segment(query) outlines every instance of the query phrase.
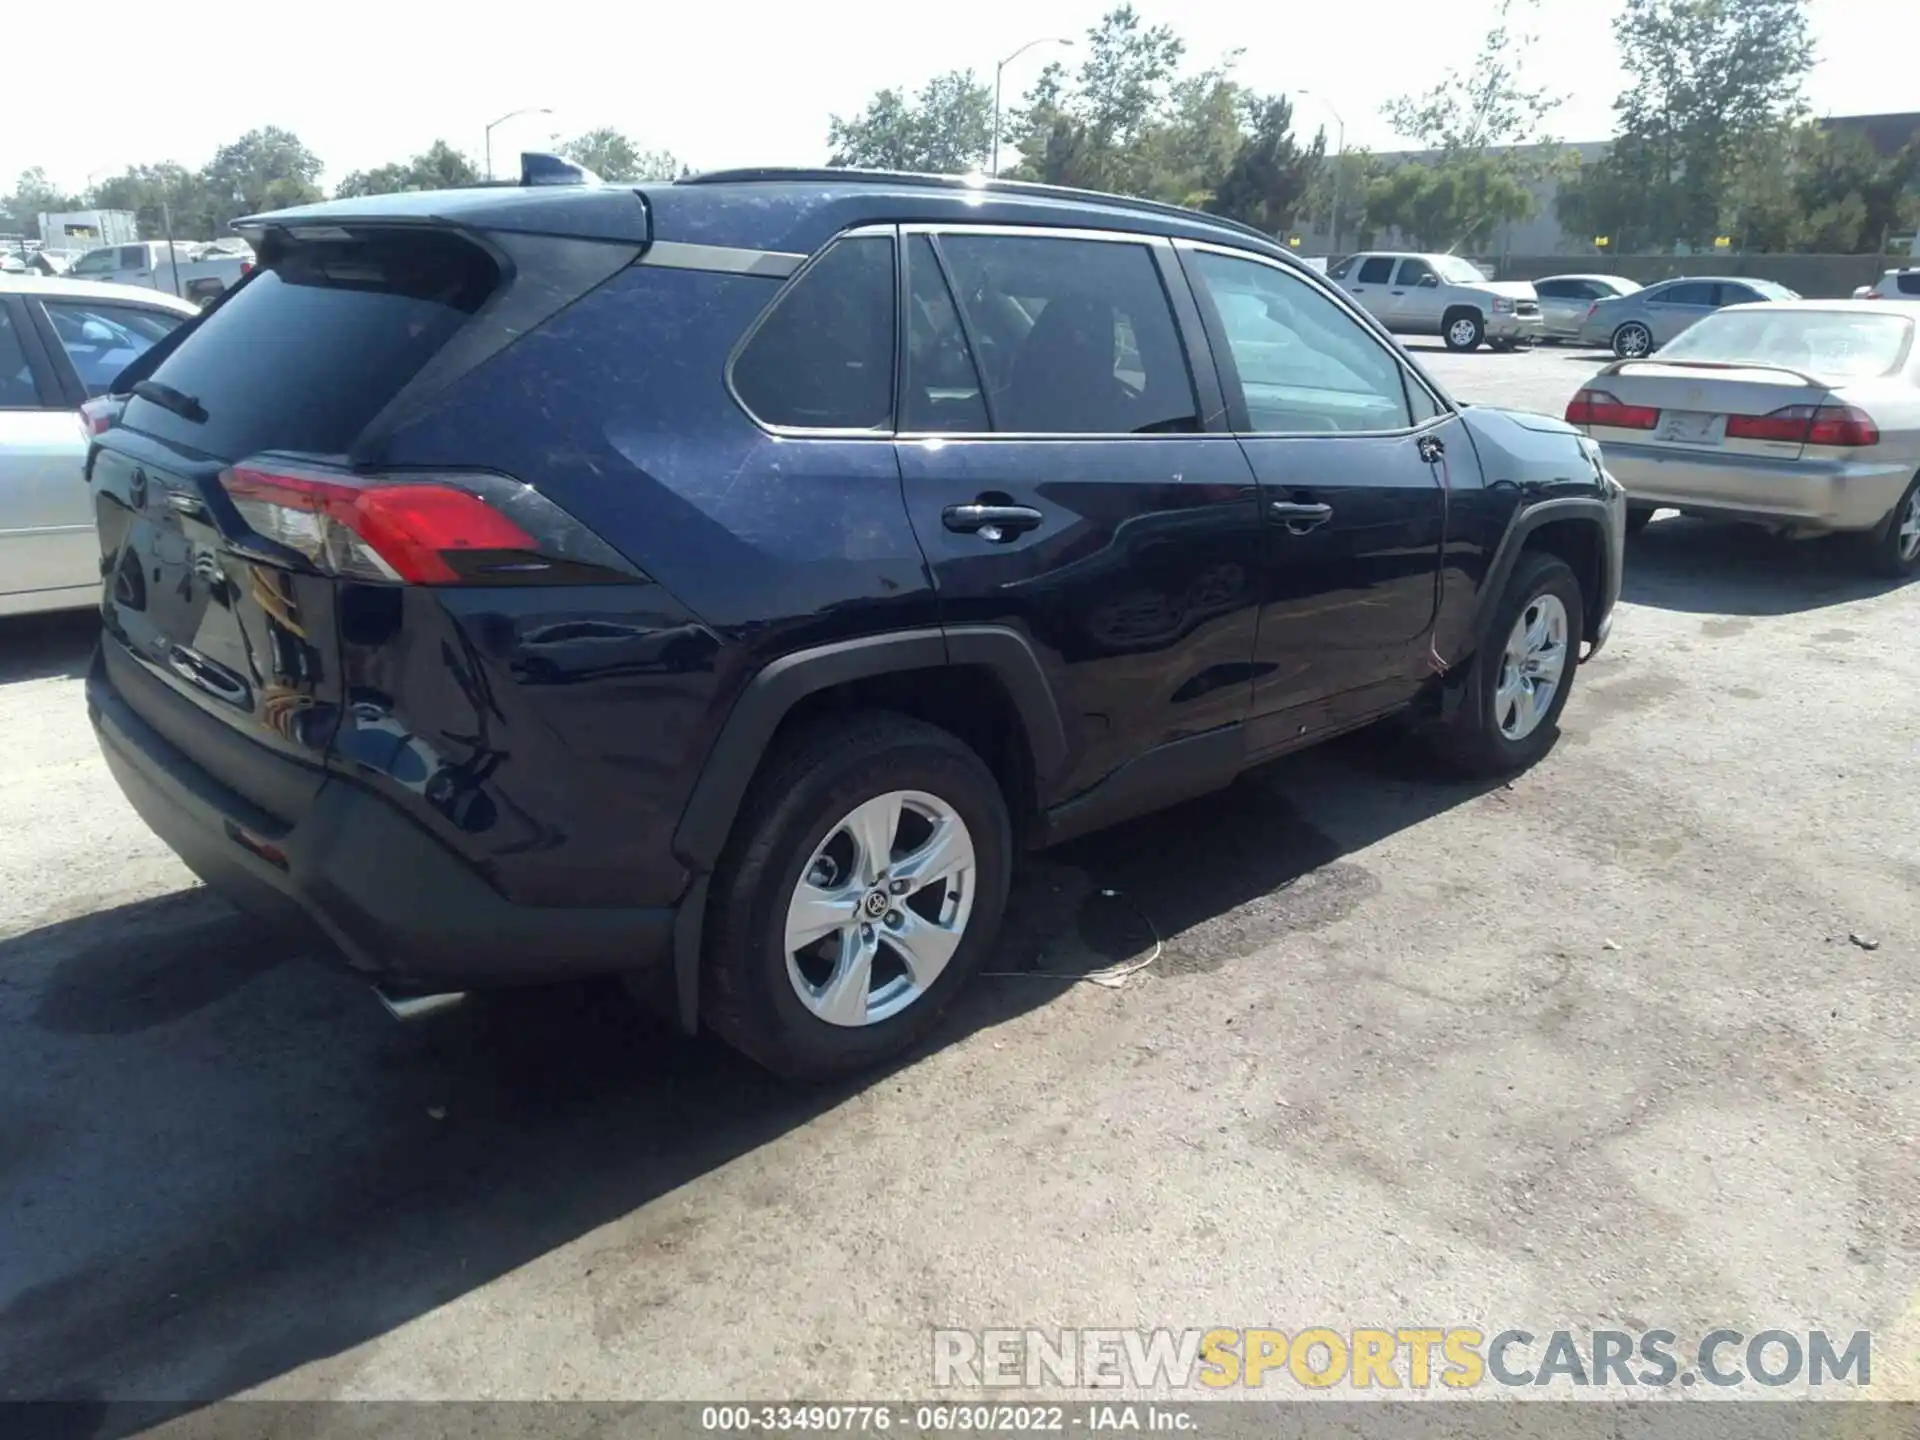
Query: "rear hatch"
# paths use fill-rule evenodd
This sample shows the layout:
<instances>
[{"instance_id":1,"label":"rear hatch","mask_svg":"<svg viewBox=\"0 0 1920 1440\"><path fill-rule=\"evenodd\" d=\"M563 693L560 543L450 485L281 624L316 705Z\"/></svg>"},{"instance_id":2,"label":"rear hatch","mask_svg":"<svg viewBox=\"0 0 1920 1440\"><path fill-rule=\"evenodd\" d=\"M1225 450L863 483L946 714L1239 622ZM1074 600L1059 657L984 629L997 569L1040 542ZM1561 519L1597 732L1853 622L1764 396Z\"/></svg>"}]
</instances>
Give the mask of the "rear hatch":
<instances>
[{"instance_id":1,"label":"rear hatch","mask_svg":"<svg viewBox=\"0 0 1920 1440\"><path fill-rule=\"evenodd\" d=\"M281 820L297 820L317 790L343 707L339 635L369 588L440 578L453 572L419 537L439 527L451 545L513 549L526 531L455 485L419 484L380 491L353 454L383 423L544 316L509 312L514 262L478 234L436 226L348 223L266 234L256 269L173 344L159 346L118 381L124 410L101 409L90 467L102 559L105 669L119 695L167 740L238 795ZM504 333L476 341L483 313ZM550 314L566 297L549 293L539 303Z\"/></svg>"},{"instance_id":2,"label":"rear hatch","mask_svg":"<svg viewBox=\"0 0 1920 1440\"><path fill-rule=\"evenodd\" d=\"M1778 460L1797 460L1805 446L1810 426L1830 396L1828 385L1814 376L1786 368L1701 361L1656 361L1623 361L1599 370L1568 408L1567 420L1584 426L1602 444L1622 442L1672 452L1675 456L1752 455Z\"/></svg>"}]
</instances>

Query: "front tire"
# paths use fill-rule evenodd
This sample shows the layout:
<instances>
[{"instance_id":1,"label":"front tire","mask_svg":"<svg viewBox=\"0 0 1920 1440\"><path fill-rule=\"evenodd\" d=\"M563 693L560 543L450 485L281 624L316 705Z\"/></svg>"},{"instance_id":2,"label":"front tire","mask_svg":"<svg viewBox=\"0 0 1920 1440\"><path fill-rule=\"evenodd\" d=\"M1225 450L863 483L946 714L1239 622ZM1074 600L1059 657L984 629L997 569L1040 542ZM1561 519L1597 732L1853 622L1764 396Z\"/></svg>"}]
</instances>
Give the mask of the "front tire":
<instances>
[{"instance_id":1,"label":"front tire","mask_svg":"<svg viewBox=\"0 0 1920 1440\"><path fill-rule=\"evenodd\" d=\"M1451 313L1446 317L1443 327L1443 340L1450 351L1465 353L1477 349L1484 340L1485 328L1483 318L1475 311L1463 310Z\"/></svg>"},{"instance_id":2,"label":"front tire","mask_svg":"<svg viewBox=\"0 0 1920 1440\"><path fill-rule=\"evenodd\" d=\"M1878 528L1867 537L1869 569L1875 574L1895 580L1911 578L1920 568L1920 475L1916 477L1893 509L1883 527Z\"/></svg>"},{"instance_id":3,"label":"front tire","mask_svg":"<svg viewBox=\"0 0 1920 1440\"><path fill-rule=\"evenodd\" d=\"M1641 359L1651 354L1654 347L1653 338L1648 327L1640 322L1629 322L1618 327L1612 338L1611 347L1616 357L1623 359Z\"/></svg>"},{"instance_id":4,"label":"front tire","mask_svg":"<svg viewBox=\"0 0 1920 1440\"><path fill-rule=\"evenodd\" d=\"M892 713L858 713L820 721L783 742L761 769L716 873L710 897L702 1014L720 1038L780 1076L810 1080L863 1069L907 1050L930 1031L967 978L978 969L998 933L1010 879L1012 840L1005 800L991 771L972 750L944 729Z\"/></svg>"},{"instance_id":5,"label":"front tire","mask_svg":"<svg viewBox=\"0 0 1920 1440\"><path fill-rule=\"evenodd\" d=\"M1455 771L1479 777L1499 776L1527 768L1540 759L1553 744L1558 720L1571 692L1584 625L1583 596L1573 570L1561 559L1543 551L1523 552L1483 635L1464 683L1467 691L1437 737L1441 757Z\"/></svg>"}]
</instances>

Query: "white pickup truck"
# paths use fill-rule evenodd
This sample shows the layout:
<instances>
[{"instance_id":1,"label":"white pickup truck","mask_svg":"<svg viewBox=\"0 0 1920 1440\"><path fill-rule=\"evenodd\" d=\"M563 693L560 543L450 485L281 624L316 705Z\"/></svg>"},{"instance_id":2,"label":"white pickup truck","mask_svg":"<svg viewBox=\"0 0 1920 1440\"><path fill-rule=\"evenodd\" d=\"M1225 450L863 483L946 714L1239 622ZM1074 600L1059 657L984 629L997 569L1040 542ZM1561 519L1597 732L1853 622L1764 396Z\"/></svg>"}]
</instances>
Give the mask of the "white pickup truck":
<instances>
[{"instance_id":1,"label":"white pickup truck","mask_svg":"<svg viewBox=\"0 0 1920 1440\"><path fill-rule=\"evenodd\" d=\"M174 242L172 255L166 241L146 241L92 249L80 257L66 273L70 278L136 286L162 291L204 305L241 279L253 267L250 257L187 241Z\"/></svg>"},{"instance_id":2,"label":"white pickup truck","mask_svg":"<svg viewBox=\"0 0 1920 1440\"><path fill-rule=\"evenodd\" d=\"M1499 282L1488 279L1471 263L1455 255L1365 252L1345 258L1328 275L1393 334L1441 336L1451 351L1473 351L1485 341L1498 351L1539 340L1545 329L1537 294L1530 282Z\"/></svg>"}]
</instances>

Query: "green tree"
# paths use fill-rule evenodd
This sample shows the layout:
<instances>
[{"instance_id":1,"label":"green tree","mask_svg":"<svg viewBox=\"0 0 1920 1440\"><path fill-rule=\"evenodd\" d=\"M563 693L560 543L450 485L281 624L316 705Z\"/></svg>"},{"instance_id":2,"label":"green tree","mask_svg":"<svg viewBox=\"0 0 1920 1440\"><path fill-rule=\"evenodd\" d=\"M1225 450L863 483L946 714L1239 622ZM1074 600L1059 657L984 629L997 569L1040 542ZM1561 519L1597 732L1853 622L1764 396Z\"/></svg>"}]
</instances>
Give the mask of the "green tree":
<instances>
[{"instance_id":1,"label":"green tree","mask_svg":"<svg viewBox=\"0 0 1920 1440\"><path fill-rule=\"evenodd\" d=\"M1589 169L1568 204L1584 222L1613 237L1617 247L1705 246L1734 223L1735 180L1766 141L1800 110L1801 85L1814 59L1805 0L1625 0L1613 28L1628 83L1616 100L1617 136L1605 159Z\"/></svg>"},{"instance_id":2,"label":"green tree","mask_svg":"<svg viewBox=\"0 0 1920 1440\"><path fill-rule=\"evenodd\" d=\"M568 141L559 148L563 156L585 167L604 180L623 183L670 179L689 173L686 167L668 151L643 151L625 134L611 127L600 127Z\"/></svg>"},{"instance_id":3,"label":"green tree","mask_svg":"<svg viewBox=\"0 0 1920 1440\"><path fill-rule=\"evenodd\" d=\"M1373 182L1383 173L1380 160L1365 148L1353 148L1327 159L1317 168L1302 207L1317 229L1328 235L1337 249L1342 238L1352 239L1355 247L1364 249L1372 245L1373 233L1366 220L1368 200Z\"/></svg>"},{"instance_id":4,"label":"green tree","mask_svg":"<svg viewBox=\"0 0 1920 1440\"><path fill-rule=\"evenodd\" d=\"M342 179L335 192L337 197L344 198L410 191L427 191L476 185L481 177L471 159L442 140L436 139L430 147L404 163L391 163L371 170L351 172Z\"/></svg>"},{"instance_id":5,"label":"green tree","mask_svg":"<svg viewBox=\"0 0 1920 1440\"><path fill-rule=\"evenodd\" d=\"M1535 201L1532 191L1497 159L1480 156L1457 159L1441 165L1400 164L1374 180L1369 188L1363 224L1370 229L1398 231L1424 250L1445 251L1483 246L1496 226L1524 219L1533 213Z\"/></svg>"},{"instance_id":6,"label":"green tree","mask_svg":"<svg viewBox=\"0 0 1920 1440\"><path fill-rule=\"evenodd\" d=\"M1295 216L1303 207L1324 160L1325 134L1320 132L1309 146L1301 146L1294 136L1292 104L1284 95L1248 98L1249 132L1241 141L1205 208L1276 235L1292 226Z\"/></svg>"},{"instance_id":7,"label":"green tree","mask_svg":"<svg viewBox=\"0 0 1920 1440\"><path fill-rule=\"evenodd\" d=\"M1395 131L1420 145L1429 155L1398 167L1424 174L1381 176L1369 185L1365 223L1399 229L1430 248L1445 249L1485 242L1497 225L1529 217L1537 205L1533 188L1565 164L1562 152L1543 132L1544 122L1562 100L1550 91L1524 82L1537 38L1526 26L1538 8L1538 0L1503 0L1474 60L1465 70L1451 70L1427 93L1398 96L1382 108Z\"/></svg>"},{"instance_id":8,"label":"green tree","mask_svg":"<svg viewBox=\"0 0 1920 1440\"><path fill-rule=\"evenodd\" d=\"M62 190L51 181L42 168L33 167L21 172L11 193L0 199L0 211L5 213L0 225L31 238L39 239L38 217L40 213L61 211L80 207L80 201Z\"/></svg>"},{"instance_id":9,"label":"green tree","mask_svg":"<svg viewBox=\"0 0 1920 1440\"><path fill-rule=\"evenodd\" d=\"M252 130L219 149L201 171L204 212L193 217L196 236L218 236L232 220L242 215L307 203L323 198L317 182L323 167L321 160L291 132L272 125Z\"/></svg>"},{"instance_id":10,"label":"green tree","mask_svg":"<svg viewBox=\"0 0 1920 1440\"><path fill-rule=\"evenodd\" d=\"M877 91L861 114L849 118L833 115L829 125L830 166L962 175L983 168L992 143L992 92L969 71L952 71L932 78L915 97L893 88Z\"/></svg>"},{"instance_id":11,"label":"green tree","mask_svg":"<svg viewBox=\"0 0 1920 1440\"><path fill-rule=\"evenodd\" d=\"M134 166L94 187L90 203L101 208L134 211L141 236L163 239L170 217L174 235L181 238L200 238L198 218L207 212L209 204L200 176L175 162Z\"/></svg>"},{"instance_id":12,"label":"green tree","mask_svg":"<svg viewBox=\"0 0 1920 1440\"><path fill-rule=\"evenodd\" d=\"M1172 120L1178 101L1194 102L1195 94L1175 95L1185 44L1168 25L1148 27L1129 3L1107 12L1087 33L1081 64L1072 80L1059 62L1048 65L1028 92L1025 104L1010 117L1007 133L1024 158L1011 173L1045 182L1167 198L1154 170L1152 137Z\"/></svg>"}]
</instances>

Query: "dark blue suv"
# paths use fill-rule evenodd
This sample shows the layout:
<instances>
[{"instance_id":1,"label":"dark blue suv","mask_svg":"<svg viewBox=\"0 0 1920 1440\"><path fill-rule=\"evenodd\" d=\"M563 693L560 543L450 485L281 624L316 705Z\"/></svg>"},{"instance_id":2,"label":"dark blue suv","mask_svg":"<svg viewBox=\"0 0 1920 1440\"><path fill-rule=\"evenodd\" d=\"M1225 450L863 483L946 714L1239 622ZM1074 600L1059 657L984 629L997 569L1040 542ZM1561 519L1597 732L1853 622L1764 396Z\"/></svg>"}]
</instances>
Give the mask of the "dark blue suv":
<instances>
[{"instance_id":1,"label":"dark blue suv","mask_svg":"<svg viewBox=\"0 0 1920 1440\"><path fill-rule=\"evenodd\" d=\"M1580 659L1604 642L1621 577L1624 501L1592 445L1559 420L1455 405L1375 323L1264 235L1173 207L1042 187L849 172L744 171L634 188L529 175L521 185L338 201L243 221L260 259L249 278L140 360L90 412L106 632L87 689L106 760L140 815L215 889L249 910L319 928L352 967L401 997L617 972L779 1072L815 1076L874 1062L921 1036L995 944L1015 855L1223 786L1254 763L1396 712L1411 712L1450 763L1486 773L1526 766L1547 749Z\"/></svg>"}]
</instances>

